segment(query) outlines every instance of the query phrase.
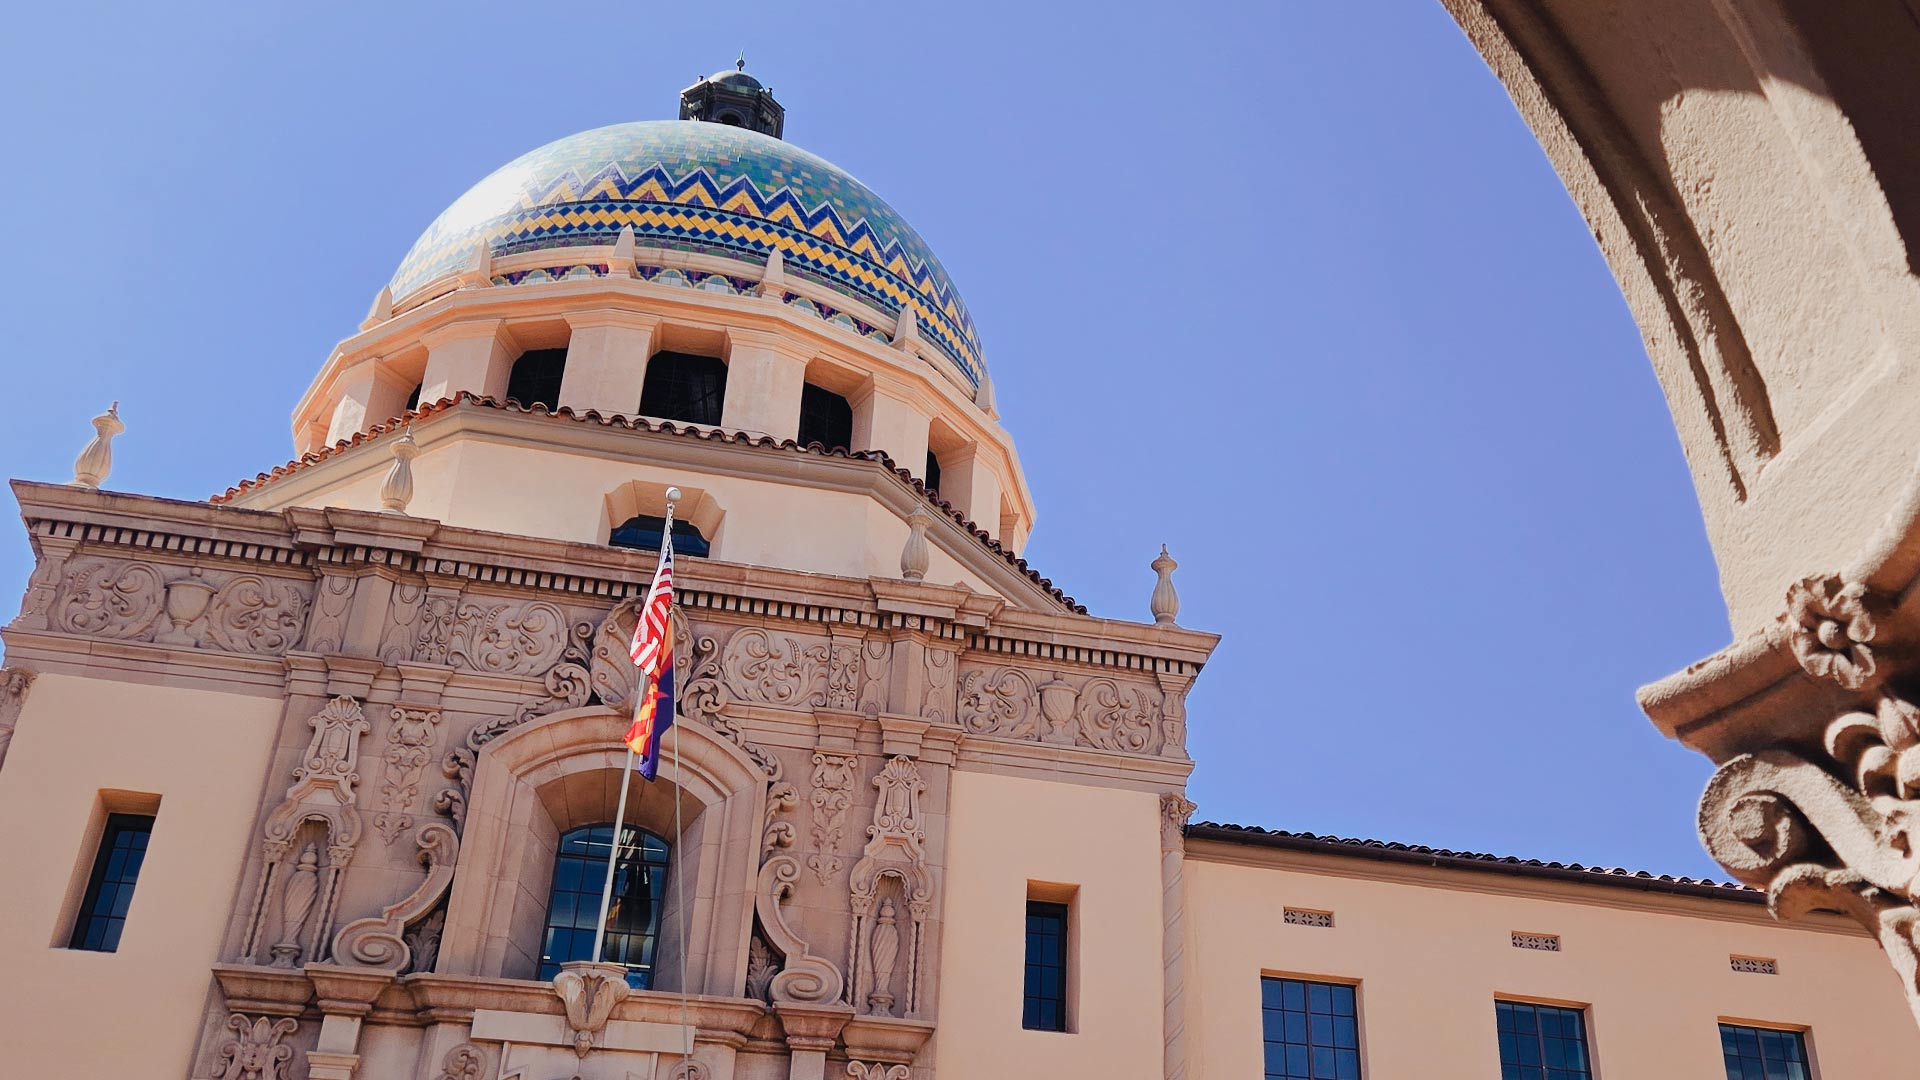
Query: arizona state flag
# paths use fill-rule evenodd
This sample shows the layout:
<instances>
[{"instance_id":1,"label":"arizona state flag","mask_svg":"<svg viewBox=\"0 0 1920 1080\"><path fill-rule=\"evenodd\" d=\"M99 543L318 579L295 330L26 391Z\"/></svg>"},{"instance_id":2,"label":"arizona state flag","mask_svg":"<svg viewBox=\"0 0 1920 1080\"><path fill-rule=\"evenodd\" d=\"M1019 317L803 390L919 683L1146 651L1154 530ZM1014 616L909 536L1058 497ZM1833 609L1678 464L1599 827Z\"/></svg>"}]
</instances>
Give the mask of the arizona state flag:
<instances>
[{"instance_id":1,"label":"arizona state flag","mask_svg":"<svg viewBox=\"0 0 1920 1080\"><path fill-rule=\"evenodd\" d=\"M660 562L639 616L629 655L640 671L635 718L623 739L638 757L637 772L651 782L657 775L661 737L673 721L675 711L673 677L674 667L670 617L673 599L671 532L663 532Z\"/></svg>"}]
</instances>

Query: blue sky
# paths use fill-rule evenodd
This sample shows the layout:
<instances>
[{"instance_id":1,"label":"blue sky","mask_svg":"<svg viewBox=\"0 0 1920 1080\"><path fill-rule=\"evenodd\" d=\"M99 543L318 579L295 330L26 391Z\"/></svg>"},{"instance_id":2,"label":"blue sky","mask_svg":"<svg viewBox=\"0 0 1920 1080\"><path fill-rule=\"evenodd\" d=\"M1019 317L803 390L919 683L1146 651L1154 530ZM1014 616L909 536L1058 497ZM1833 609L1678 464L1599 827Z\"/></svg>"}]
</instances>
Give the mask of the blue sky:
<instances>
[{"instance_id":1,"label":"blue sky","mask_svg":"<svg viewBox=\"0 0 1920 1080\"><path fill-rule=\"evenodd\" d=\"M1202 818L1693 874L1715 873L1691 832L1706 762L1660 737L1633 704L1632 689L1720 648L1730 638L1687 469L1637 332L1583 222L1498 84L1436 2L1266 1L1206 5L729 3L662 15L654 5L571 14L524 4L29 5L0 44L7 168L0 183L15 271L0 298L10 412L0 431L0 464L8 475L64 481L94 414L118 397L126 423L110 488L197 499L290 457L289 411L335 341L350 332L417 233L470 184L525 150L586 127L672 115L679 87L746 54L789 109L787 137L856 174L897 206L939 253L969 303L1041 512L1029 558L1099 614L1143 619L1160 542L1180 560L1181 623L1226 635L1189 703ZM17 598L31 563L23 534L0 529L0 592Z\"/></svg>"}]
</instances>

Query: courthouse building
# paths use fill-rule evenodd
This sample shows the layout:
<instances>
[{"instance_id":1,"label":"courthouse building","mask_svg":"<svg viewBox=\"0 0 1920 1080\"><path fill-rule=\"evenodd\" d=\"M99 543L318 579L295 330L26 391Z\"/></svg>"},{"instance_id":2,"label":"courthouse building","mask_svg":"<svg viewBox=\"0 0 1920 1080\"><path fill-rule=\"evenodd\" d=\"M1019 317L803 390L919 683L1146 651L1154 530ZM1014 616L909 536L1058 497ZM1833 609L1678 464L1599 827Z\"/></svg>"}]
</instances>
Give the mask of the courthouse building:
<instances>
[{"instance_id":1,"label":"courthouse building","mask_svg":"<svg viewBox=\"0 0 1920 1080\"><path fill-rule=\"evenodd\" d=\"M1249 724L1247 710L1190 714L1184 703L1218 639L1179 623L1171 557L1142 551L1142 621L1094 617L1021 556L1038 513L962 295L924 239L853 175L783 140L784 106L744 70L727 70L685 90L677 119L623 124L558 139L489 175L432 222L293 408L294 458L201 503L110 490L110 413L68 483L14 482L37 563L9 626L0 756L0 1075L248 1080L903 1080L1004 1078L1885 1078L1910 1072L1920 1041L1874 936L1838 914L1775 922L1765 893L1737 885L1190 821L1188 726ZM637 681L626 647L664 531L668 488L677 487L676 721L656 783L636 783L624 830L611 828ZM620 863L603 959L590 956L603 865L616 845ZM1263 825L1289 820L1283 789Z\"/></svg>"}]
</instances>

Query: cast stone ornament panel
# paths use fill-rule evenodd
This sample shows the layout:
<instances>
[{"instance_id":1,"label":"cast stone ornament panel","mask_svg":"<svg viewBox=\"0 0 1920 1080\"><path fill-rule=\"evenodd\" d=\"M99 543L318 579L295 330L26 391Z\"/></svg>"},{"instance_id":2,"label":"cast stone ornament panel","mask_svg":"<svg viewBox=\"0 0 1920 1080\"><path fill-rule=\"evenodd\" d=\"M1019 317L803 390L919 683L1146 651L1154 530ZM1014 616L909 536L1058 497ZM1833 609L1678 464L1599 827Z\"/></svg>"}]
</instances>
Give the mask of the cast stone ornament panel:
<instances>
[{"instance_id":1,"label":"cast stone ornament panel","mask_svg":"<svg viewBox=\"0 0 1920 1080\"><path fill-rule=\"evenodd\" d=\"M168 577L168 569L156 564L86 558L69 563L48 614L50 629L81 636L165 644L266 656L283 655L298 643L305 620L306 592L302 584L249 574L209 573L196 566Z\"/></svg>"}]
</instances>

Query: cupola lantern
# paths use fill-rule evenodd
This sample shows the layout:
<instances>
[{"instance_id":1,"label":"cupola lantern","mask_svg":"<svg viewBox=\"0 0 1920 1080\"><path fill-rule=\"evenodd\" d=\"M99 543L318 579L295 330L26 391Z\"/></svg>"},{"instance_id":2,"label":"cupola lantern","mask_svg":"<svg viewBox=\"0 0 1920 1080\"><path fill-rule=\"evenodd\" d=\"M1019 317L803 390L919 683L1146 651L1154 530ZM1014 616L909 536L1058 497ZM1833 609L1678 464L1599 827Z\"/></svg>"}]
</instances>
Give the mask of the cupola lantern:
<instances>
[{"instance_id":1,"label":"cupola lantern","mask_svg":"<svg viewBox=\"0 0 1920 1080\"><path fill-rule=\"evenodd\" d=\"M758 80L744 71L744 52L733 69L704 77L681 92L679 118L741 127L778 138L782 136L784 124L784 108Z\"/></svg>"}]
</instances>

